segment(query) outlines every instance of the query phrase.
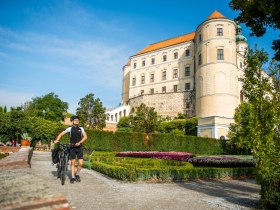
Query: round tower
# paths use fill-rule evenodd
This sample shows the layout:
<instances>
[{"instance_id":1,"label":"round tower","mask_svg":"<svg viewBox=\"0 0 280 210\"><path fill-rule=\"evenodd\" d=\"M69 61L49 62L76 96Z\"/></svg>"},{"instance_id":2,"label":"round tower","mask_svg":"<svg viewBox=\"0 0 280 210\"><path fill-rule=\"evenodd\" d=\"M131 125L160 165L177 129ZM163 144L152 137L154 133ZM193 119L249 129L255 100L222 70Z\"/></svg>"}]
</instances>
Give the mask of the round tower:
<instances>
[{"instance_id":1,"label":"round tower","mask_svg":"<svg viewBox=\"0 0 280 210\"><path fill-rule=\"evenodd\" d=\"M215 11L202 23L197 27L195 35L195 60L196 73L195 77L196 89L196 114L199 118L198 125L198 135L216 138L226 138L228 131L229 124L233 122L233 118L235 110L239 103L238 80L237 55L236 48L236 22L225 17L219 12Z\"/></svg>"},{"instance_id":2,"label":"round tower","mask_svg":"<svg viewBox=\"0 0 280 210\"><path fill-rule=\"evenodd\" d=\"M237 58L238 76L238 85L239 99L240 103L244 100L242 88L242 84L241 80L244 76L244 63L246 52L248 48L248 45L247 40L242 34L242 29L240 25L238 25L236 29L236 42Z\"/></svg>"}]
</instances>

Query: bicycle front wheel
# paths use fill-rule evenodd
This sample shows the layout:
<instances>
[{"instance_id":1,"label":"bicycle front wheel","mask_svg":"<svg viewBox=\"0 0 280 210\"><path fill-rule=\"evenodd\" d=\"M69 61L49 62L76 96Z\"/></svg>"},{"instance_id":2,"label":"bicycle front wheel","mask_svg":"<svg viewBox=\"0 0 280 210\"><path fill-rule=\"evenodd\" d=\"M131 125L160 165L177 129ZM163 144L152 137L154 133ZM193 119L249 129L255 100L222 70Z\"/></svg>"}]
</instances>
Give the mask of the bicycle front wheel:
<instances>
[{"instance_id":1,"label":"bicycle front wheel","mask_svg":"<svg viewBox=\"0 0 280 210\"><path fill-rule=\"evenodd\" d=\"M66 164L64 158L62 161L61 170L61 174L60 178L61 180L61 184L64 185L65 184L66 174Z\"/></svg>"},{"instance_id":2,"label":"bicycle front wheel","mask_svg":"<svg viewBox=\"0 0 280 210\"><path fill-rule=\"evenodd\" d=\"M56 168L57 166L57 178L59 179L61 176L61 161L58 162Z\"/></svg>"}]
</instances>

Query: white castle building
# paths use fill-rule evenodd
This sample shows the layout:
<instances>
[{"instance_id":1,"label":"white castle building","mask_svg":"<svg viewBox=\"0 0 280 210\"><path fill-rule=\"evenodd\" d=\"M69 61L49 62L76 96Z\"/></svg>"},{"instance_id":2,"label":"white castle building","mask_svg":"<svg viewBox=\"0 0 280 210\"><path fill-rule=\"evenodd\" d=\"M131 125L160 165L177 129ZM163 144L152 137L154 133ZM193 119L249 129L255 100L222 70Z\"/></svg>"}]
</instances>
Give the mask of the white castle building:
<instances>
[{"instance_id":1,"label":"white castle building","mask_svg":"<svg viewBox=\"0 0 280 210\"><path fill-rule=\"evenodd\" d=\"M129 61L123 68L122 99L122 106L115 109L107 111L107 123L117 123L120 118L129 114L130 107L135 107L143 103L150 107L154 107L159 115L174 117L179 113L185 113L189 117L195 116L199 117L198 124L198 136L212 137L215 138L226 137L230 123L234 122L233 118L235 110L242 100L242 86L240 79L243 75L244 54L248 46L246 38L241 33L241 27L236 24L233 20L227 18L215 10L209 17L198 26L194 32L172 38L149 45L130 57Z\"/></svg>"}]
</instances>

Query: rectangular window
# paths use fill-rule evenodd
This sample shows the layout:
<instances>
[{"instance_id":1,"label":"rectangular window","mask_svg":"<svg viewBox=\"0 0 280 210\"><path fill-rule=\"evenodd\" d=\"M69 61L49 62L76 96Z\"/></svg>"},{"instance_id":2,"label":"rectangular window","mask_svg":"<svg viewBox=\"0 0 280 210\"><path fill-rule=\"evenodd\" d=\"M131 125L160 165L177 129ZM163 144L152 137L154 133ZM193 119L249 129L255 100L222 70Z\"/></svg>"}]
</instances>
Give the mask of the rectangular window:
<instances>
[{"instance_id":1,"label":"rectangular window","mask_svg":"<svg viewBox=\"0 0 280 210\"><path fill-rule=\"evenodd\" d=\"M201 54L199 54L198 61L198 65L201 65L202 63L202 58Z\"/></svg>"},{"instance_id":2,"label":"rectangular window","mask_svg":"<svg viewBox=\"0 0 280 210\"><path fill-rule=\"evenodd\" d=\"M154 94L154 88L151 88L150 90L150 94Z\"/></svg>"},{"instance_id":3,"label":"rectangular window","mask_svg":"<svg viewBox=\"0 0 280 210\"><path fill-rule=\"evenodd\" d=\"M190 83L185 83L185 90L190 90Z\"/></svg>"},{"instance_id":4,"label":"rectangular window","mask_svg":"<svg viewBox=\"0 0 280 210\"><path fill-rule=\"evenodd\" d=\"M162 93L166 93L166 86L163 86L162 89Z\"/></svg>"},{"instance_id":5,"label":"rectangular window","mask_svg":"<svg viewBox=\"0 0 280 210\"><path fill-rule=\"evenodd\" d=\"M143 74L141 77L141 84L145 84L145 76Z\"/></svg>"},{"instance_id":6,"label":"rectangular window","mask_svg":"<svg viewBox=\"0 0 280 210\"><path fill-rule=\"evenodd\" d=\"M190 56L190 51L191 50L187 49L185 54L186 54L187 57Z\"/></svg>"},{"instance_id":7,"label":"rectangular window","mask_svg":"<svg viewBox=\"0 0 280 210\"><path fill-rule=\"evenodd\" d=\"M217 36L223 36L223 28L217 28Z\"/></svg>"},{"instance_id":8,"label":"rectangular window","mask_svg":"<svg viewBox=\"0 0 280 210\"><path fill-rule=\"evenodd\" d=\"M166 80L166 71L163 71L162 74L162 80Z\"/></svg>"},{"instance_id":9,"label":"rectangular window","mask_svg":"<svg viewBox=\"0 0 280 210\"><path fill-rule=\"evenodd\" d=\"M136 84L136 78L133 78L132 81L132 86L135 86Z\"/></svg>"},{"instance_id":10,"label":"rectangular window","mask_svg":"<svg viewBox=\"0 0 280 210\"><path fill-rule=\"evenodd\" d=\"M178 78L178 69L174 69L173 72L173 77L174 79Z\"/></svg>"},{"instance_id":11,"label":"rectangular window","mask_svg":"<svg viewBox=\"0 0 280 210\"><path fill-rule=\"evenodd\" d=\"M151 58L151 63L152 65L155 64L155 58Z\"/></svg>"},{"instance_id":12,"label":"rectangular window","mask_svg":"<svg viewBox=\"0 0 280 210\"><path fill-rule=\"evenodd\" d=\"M199 34L199 42L203 41L202 40L202 36L203 35Z\"/></svg>"},{"instance_id":13,"label":"rectangular window","mask_svg":"<svg viewBox=\"0 0 280 210\"><path fill-rule=\"evenodd\" d=\"M186 78L188 76L190 76L190 66L186 66L185 69L185 74Z\"/></svg>"},{"instance_id":14,"label":"rectangular window","mask_svg":"<svg viewBox=\"0 0 280 210\"><path fill-rule=\"evenodd\" d=\"M223 60L224 59L223 56L224 58L223 53L223 49L217 49L217 60Z\"/></svg>"},{"instance_id":15,"label":"rectangular window","mask_svg":"<svg viewBox=\"0 0 280 210\"><path fill-rule=\"evenodd\" d=\"M134 69L138 66L137 65L135 62L133 65Z\"/></svg>"},{"instance_id":16,"label":"rectangular window","mask_svg":"<svg viewBox=\"0 0 280 210\"><path fill-rule=\"evenodd\" d=\"M145 60L142 61L142 65L144 68L145 64Z\"/></svg>"},{"instance_id":17,"label":"rectangular window","mask_svg":"<svg viewBox=\"0 0 280 210\"><path fill-rule=\"evenodd\" d=\"M178 52L175 52L174 55L174 59L178 59Z\"/></svg>"},{"instance_id":18,"label":"rectangular window","mask_svg":"<svg viewBox=\"0 0 280 210\"><path fill-rule=\"evenodd\" d=\"M154 74L150 74L150 83L153 83L154 81Z\"/></svg>"},{"instance_id":19,"label":"rectangular window","mask_svg":"<svg viewBox=\"0 0 280 210\"><path fill-rule=\"evenodd\" d=\"M167 55L163 55L163 62L167 61Z\"/></svg>"},{"instance_id":20,"label":"rectangular window","mask_svg":"<svg viewBox=\"0 0 280 210\"><path fill-rule=\"evenodd\" d=\"M141 90L141 95L144 95L144 90Z\"/></svg>"},{"instance_id":21,"label":"rectangular window","mask_svg":"<svg viewBox=\"0 0 280 210\"><path fill-rule=\"evenodd\" d=\"M173 85L173 92L177 92L177 85Z\"/></svg>"}]
</instances>

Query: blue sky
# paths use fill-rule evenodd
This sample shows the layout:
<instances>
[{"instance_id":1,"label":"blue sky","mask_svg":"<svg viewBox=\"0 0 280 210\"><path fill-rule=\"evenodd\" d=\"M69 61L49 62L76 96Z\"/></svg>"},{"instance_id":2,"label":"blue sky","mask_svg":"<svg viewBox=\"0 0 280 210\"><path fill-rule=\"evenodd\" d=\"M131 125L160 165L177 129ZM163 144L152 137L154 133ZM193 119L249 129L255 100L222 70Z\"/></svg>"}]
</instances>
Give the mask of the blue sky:
<instances>
[{"instance_id":1,"label":"blue sky","mask_svg":"<svg viewBox=\"0 0 280 210\"><path fill-rule=\"evenodd\" d=\"M203 0L197 1L175 0L171 1L153 0L130 1L126 0L44 0L0 0L0 73L1 77L0 88L0 106L20 106L33 97L42 96L53 91L62 100L69 103L69 112L74 113L78 105L79 100L89 93L94 93L96 98L100 98L106 108L116 106L121 102L122 68L133 54L150 44L166 39L195 31L196 27L208 17L216 9L225 16L232 19L236 17L238 13L230 9L228 0ZM250 46L257 44L266 50L272 55L271 44L272 40L277 38L278 32L271 30L262 38L249 37L250 30L243 25L243 33L247 38Z\"/></svg>"}]
</instances>

